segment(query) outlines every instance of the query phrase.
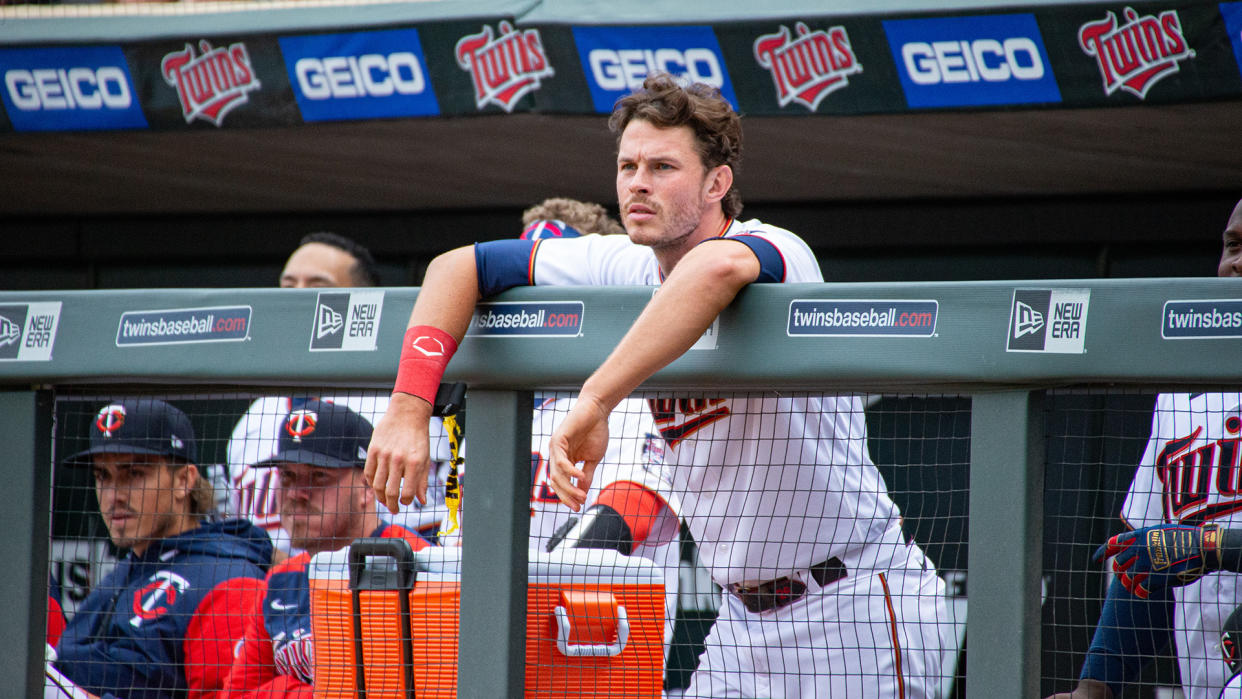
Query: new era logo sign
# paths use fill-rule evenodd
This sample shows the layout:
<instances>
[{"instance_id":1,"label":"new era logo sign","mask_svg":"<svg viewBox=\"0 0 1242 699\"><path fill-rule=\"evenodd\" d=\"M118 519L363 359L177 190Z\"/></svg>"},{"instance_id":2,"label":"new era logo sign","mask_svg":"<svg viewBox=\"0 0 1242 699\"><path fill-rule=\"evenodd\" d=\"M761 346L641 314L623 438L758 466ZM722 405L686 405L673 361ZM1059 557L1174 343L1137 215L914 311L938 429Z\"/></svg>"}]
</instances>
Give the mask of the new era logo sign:
<instances>
[{"instance_id":1,"label":"new era logo sign","mask_svg":"<svg viewBox=\"0 0 1242 699\"><path fill-rule=\"evenodd\" d=\"M382 290L361 292L321 292L317 298L309 348L312 351L374 351L376 347L384 294Z\"/></svg>"},{"instance_id":2,"label":"new era logo sign","mask_svg":"<svg viewBox=\"0 0 1242 699\"><path fill-rule=\"evenodd\" d=\"M10 360L19 361L50 361L57 330L61 308L61 302L39 302L26 304L10 304L0 305L0 361Z\"/></svg>"},{"instance_id":3,"label":"new era logo sign","mask_svg":"<svg viewBox=\"0 0 1242 699\"><path fill-rule=\"evenodd\" d=\"M317 309L317 318L315 332L315 339L319 340L329 335L338 334L344 327L344 315L325 303L320 302ZM348 295L345 295L347 304Z\"/></svg>"},{"instance_id":4,"label":"new era logo sign","mask_svg":"<svg viewBox=\"0 0 1242 699\"><path fill-rule=\"evenodd\" d=\"M1008 330L1007 351L1014 352L1082 353L1085 349L1085 336L1090 289L1014 289Z\"/></svg>"},{"instance_id":5,"label":"new era logo sign","mask_svg":"<svg viewBox=\"0 0 1242 699\"><path fill-rule=\"evenodd\" d=\"M1020 301L1015 301L1016 316L1014 326L1014 338L1018 339L1030 334L1035 333L1043 329L1044 325L1044 315L1027 304Z\"/></svg>"}]
</instances>

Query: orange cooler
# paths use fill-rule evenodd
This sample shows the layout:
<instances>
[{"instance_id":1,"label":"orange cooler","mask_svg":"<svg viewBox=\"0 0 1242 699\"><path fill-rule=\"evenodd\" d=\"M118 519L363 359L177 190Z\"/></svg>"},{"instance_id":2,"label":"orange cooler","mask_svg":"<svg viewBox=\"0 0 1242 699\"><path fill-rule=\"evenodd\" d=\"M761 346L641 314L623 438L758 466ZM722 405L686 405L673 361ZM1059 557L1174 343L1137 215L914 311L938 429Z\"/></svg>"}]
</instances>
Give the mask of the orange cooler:
<instances>
[{"instance_id":1,"label":"orange cooler","mask_svg":"<svg viewBox=\"0 0 1242 699\"><path fill-rule=\"evenodd\" d=\"M366 699L424 699L456 697L460 595L460 549L434 547L413 553L401 539L360 539L346 550L315 555L309 565L316 699L356 699L364 689ZM579 549L547 553L530 550L525 691L527 697L602 697L657 698L661 696L664 616L663 580L658 568L647 559L606 550Z\"/></svg>"}]
</instances>

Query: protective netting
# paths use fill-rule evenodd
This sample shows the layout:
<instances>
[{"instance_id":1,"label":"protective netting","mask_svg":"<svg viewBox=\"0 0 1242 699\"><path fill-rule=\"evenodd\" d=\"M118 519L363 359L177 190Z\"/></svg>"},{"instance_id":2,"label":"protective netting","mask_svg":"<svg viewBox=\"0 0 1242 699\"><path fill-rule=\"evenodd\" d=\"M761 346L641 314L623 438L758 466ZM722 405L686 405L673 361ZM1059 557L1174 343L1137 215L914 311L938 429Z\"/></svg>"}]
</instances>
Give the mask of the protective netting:
<instances>
[{"instance_id":1,"label":"protective netting","mask_svg":"<svg viewBox=\"0 0 1242 699\"><path fill-rule=\"evenodd\" d=\"M1128 529L1164 524L1200 525L1212 521L1228 527L1238 511L1240 439L1239 396L1238 392L1161 393L1109 391L1060 391L1049 394L1046 404L1047 461L1045 503L1043 638L1043 695L1074 688L1088 647L1092 644L1109 582L1105 562L1092 559L1097 548L1112 536ZM1235 573L1214 573L1172 592L1176 602L1149 602L1131 627L1103 623L1125 642L1130 666L1122 696L1215 699L1232 673L1222 654L1221 626L1242 600ZM1139 642L1156 648L1140 650Z\"/></svg>"},{"instance_id":2,"label":"protective netting","mask_svg":"<svg viewBox=\"0 0 1242 699\"><path fill-rule=\"evenodd\" d=\"M836 696L957 696L963 695L970 400L959 396L831 396L765 393L634 396L614 411L609 455L597 469L584 514L558 504L548 482L548 437L574 403L572 394L536 393L532 418L531 547L527 631L527 689L531 696L718 696L736 686L746 696L775 696L798 689ZM442 425L433 424L429 504L394 516L372 504L362 483L358 448L387 405L382 392L307 388L289 392L135 393L60 392L57 396L50 592L69 620L54 666L92 692L131 696L177 696L187 688L288 694L301 687L353 697L359 647L369 696L398 696L411 676L420 696L451 696L456 682L461 530L448 534L444 493L453 445ZM212 515L197 521L178 477L190 459L213 488ZM412 666L404 658L401 597L404 553L399 542L411 544L416 583L408 599ZM607 528L585 530L596 502L605 503L629 525L630 546L618 546ZM380 545L351 563L346 545L359 536L378 537ZM167 408L184 413L194 435L179 434ZM472 464L465 444L460 477L467 494ZM468 494L463 500L461 528L470 528ZM255 526L219 522L240 515ZM263 560L271 541L276 561Z\"/></svg>"}]
</instances>

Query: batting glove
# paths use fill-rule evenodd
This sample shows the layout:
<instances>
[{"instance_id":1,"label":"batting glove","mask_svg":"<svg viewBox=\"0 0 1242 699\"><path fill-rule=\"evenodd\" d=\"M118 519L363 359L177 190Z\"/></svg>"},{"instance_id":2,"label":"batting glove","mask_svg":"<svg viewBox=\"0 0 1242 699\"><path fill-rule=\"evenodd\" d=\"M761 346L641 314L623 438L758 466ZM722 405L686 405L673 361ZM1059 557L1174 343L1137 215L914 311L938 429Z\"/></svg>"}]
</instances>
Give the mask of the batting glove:
<instances>
[{"instance_id":1,"label":"batting glove","mask_svg":"<svg viewBox=\"0 0 1242 699\"><path fill-rule=\"evenodd\" d=\"M1141 599L1147 599L1154 592L1191 583L1207 573L1221 569L1222 550L1221 546L1223 530L1214 524L1199 526L1164 524L1139 529L1115 535L1096 551L1093 558L1097 563L1112 556L1111 568L1127 591Z\"/></svg>"}]
</instances>

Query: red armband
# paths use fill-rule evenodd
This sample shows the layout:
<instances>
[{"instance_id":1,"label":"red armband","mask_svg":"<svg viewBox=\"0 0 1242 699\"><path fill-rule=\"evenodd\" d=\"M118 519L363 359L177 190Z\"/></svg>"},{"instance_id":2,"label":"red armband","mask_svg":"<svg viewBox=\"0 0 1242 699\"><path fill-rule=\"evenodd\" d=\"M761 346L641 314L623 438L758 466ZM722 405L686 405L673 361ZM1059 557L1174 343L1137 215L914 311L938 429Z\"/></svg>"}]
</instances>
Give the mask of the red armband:
<instances>
[{"instance_id":1,"label":"red armband","mask_svg":"<svg viewBox=\"0 0 1242 699\"><path fill-rule=\"evenodd\" d=\"M665 504L657 494L642 485L627 481L617 481L605 487L596 498L594 504L606 505L619 513L630 528L633 545L638 546L646 540L657 518Z\"/></svg>"},{"instance_id":2,"label":"red armband","mask_svg":"<svg viewBox=\"0 0 1242 699\"><path fill-rule=\"evenodd\" d=\"M424 399L434 405L441 378L450 359L457 349L457 343L450 335L435 327L422 325L409 328L405 334L394 391L413 395Z\"/></svg>"}]
</instances>

